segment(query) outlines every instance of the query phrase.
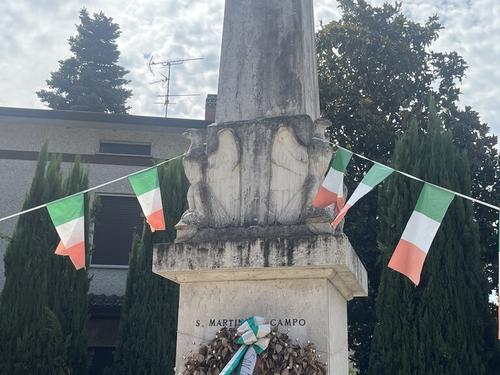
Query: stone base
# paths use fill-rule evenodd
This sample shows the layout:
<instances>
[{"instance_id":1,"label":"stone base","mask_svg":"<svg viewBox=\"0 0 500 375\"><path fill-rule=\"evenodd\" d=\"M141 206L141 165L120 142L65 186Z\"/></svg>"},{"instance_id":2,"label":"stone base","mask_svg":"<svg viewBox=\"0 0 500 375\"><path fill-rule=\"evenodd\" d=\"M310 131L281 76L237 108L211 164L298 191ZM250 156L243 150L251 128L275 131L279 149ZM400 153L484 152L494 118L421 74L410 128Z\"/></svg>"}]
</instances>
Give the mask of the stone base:
<instances>
[{"instance_id":1,"label":"stone base","mask_svg":"<svg viewBox=\"0 0 500 375\"><path fill-rule=\"evenodd\" d=\"M211 283L199 282L181 284L177 344L176 368L182 372L186 356L192 351L196 352L201 344L211 341L222 327L237 327L240 319L245 319L251 316L264 316L272 326L283 332L288 332L289 337L303 345L309 340L316 344L320 360L328 363L329 374L348 375L347 315L346 300L327 278L309 278L304 279L228 281ZM312 269L310 277L315 276Z\"/></svg>"},{"instance_id":2,"label":"stone base","mask_svg":"<svg viewBox=\"0 0 500 375\"><path fill-rule=\"evenodd\" d=\"M192 351L196 351L201 343L209 342L223 326L237 327L240 319L245 319L253 315L262 316L281 331L288 332L290 338L304 345L308 340L316 344L318 352L328 365L329 374L348 374L347 319L347 301L355 296L367 296L367 278L366 271L350 245L345 235L323 235L295 238L260 239L222 242L161 244L155 248L153 260L153 272L180 283L180 296L176 368L181 373L187 355Z\"/></svg>"}]
</instances>

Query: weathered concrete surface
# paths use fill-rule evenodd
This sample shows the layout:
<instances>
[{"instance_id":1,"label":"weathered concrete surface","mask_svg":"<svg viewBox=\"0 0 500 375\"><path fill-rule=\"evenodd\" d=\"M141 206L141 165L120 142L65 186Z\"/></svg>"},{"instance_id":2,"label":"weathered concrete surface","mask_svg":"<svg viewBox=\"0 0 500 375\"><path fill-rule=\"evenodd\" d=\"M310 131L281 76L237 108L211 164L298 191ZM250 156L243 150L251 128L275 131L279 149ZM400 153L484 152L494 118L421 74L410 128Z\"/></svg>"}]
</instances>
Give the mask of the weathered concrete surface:
<instances>
[{"instance_id":1,"label":"weathered concrete surface","mask_svg":"<svg viewBox=\"0 0 500 375\"><path fill-rule=\"evenodd\" d=\"M290 337L304 345L309 339L317 345L318 352L328 364L329 375L348 374L347 315L347 301L354 297L367 295L367 273L344 234L330 235L289 236L282 238L261 238L242 240L163 244L155 246L153 257L153 272L180 284L180 292L176 368L182 372L186 354L197 350L200 344L211 340L222 326L236 327L241 319L254 315L265 316L272 325L282 331L289 332Z\"/></svg>"},{"instance_id":2,"label":"weathered concrete surface","mask_svg":"<svg viewBox=\"0 0 500 375\"><path fill-rule=\"evenodd\" d=\"M289 330L292 339L315 341L321 355L329 365L329 375L348 374L347 301L354 297L367 295L367 273L341 229L334 234L329 223L335 213L331 209L313 209L312 202L328 167L333 152L323 133L330 122L319 118L319 105L312 0L228 0L226 4L220 70L216 123L209 126L207 132L188 131L191 146L184 160L184 169L191 186L188 192L188 208L177 225L177 243L157 245L153 257L153 272L180 284L180 295L176 370L182 373L185 356L213 337L222 326L237 326L240 319L253 315L265 316L273 326Z\"/></svg>"},{"instance_id":3,"label":"weathered concrete surface","mask_svg":"<svg viewBox=\"0 0 500 375\"><path fill-rule=\"evenodd\" d=\"M347 314L346 300L326 278L306 278L266 280L255 280L251 279L242 281L203 282L182 283L180 287L180 297L177 342L177 352L176 365L177 373L182 373L185 361L184 357L192 351L197 351L201 343L205 343L213 339L222 326L237 327L239 319L245 319L253 315L265 317L271 325L288 334L291 339L303 345L310 341L315 343L320 359L328 364L329 375L348 375ZM314 275L315 270L312 269L310 275Z\"/></svg>"},{"instance_id":4,"label":"weathered concrete surface","mask_svg":"<svg viewBox=\"0 0 500 375\"><path fill-rule=\"evenodd\" d=\"M49 146L49 151L55 153L85 155L97 155L99 151L99 140L151 144L152 159L161 160L179 155L188 149L189 143L182 135L183 130L181 126L177 127L136 125L108 122L87 122L72 120L14 117L2 116L0 118L0 147L1 151L39 152L46 142ZM0 218L21 210L35 172L37 161L5 158L0 158L0 188L3 193L0 197ZM121 295L125 293L127 270L122 268L95 268L91 266L89 272L92 276L89 292L94 294ZM145 168L141 166L127 165L128 157L122 157L124 165L115 165L91 163L83 166L88 170L90 186L94 186ZM97 190L99 194L122 194L135 196L128 181L124 180ZM4 255L9 241L0 239L0 292L5 283L4 264ZM11 237L17 222L17 218L0 222L0 234ZM63 163L62 168L66 172L72 167L71 163ZM131 249L127 248L123 252L127 252Z\"/></svg>"},{"instance_id":5,"label":"weathered concrete surface","mask_svg":"<svg viewBox=\"0 0 500 375\"><path fill-rule=\"evenodd\" d=\"M187 133L193 142L184 160L184 167L191 186L188 193L189 210L185 213L177 226L178 232L177 242L206 240L196 237L203 228L223 228L231 227L268 226L307 224L312 221L326 224L321 231L317 224L312 229L314 233L332 233L329 223L333 213L328 210L313 209L311 203L319 187L332 155L332 150L324 135L324 131L330 122L321 119L313 122L308 115L296 115L210 125L206 135L193 130Z\"/></svg>"},{"instance_id":6,"label":"weathered concrete surface","mask_svg":"<svg viewBox=\"0 0 500 375\"><path fill-rule=\"evenodd\" d=\"M225 10L219 80L218 99L216 117L218 123L287 115L307 114L314 120L319 118L319 94L317 76L314 25L313 0L228 0L225 5Z\"/></svg>"},{"instance_id":7,"label":"weathered concrete surface","mask_svg":"<svg viewBox=\"0 0 500 375\"><path fill-rule=\"evenodd\" d=\"M282 238L235 241L223 241L203 243L190 243L160 244L155 248L153 256L153 272L181 284L197 282L207 283L223 281L289 279L329 279L347 301L354 297L367 295L367 273L345 235L323 235L297 238Z\"/></svg>"}]
</instances>

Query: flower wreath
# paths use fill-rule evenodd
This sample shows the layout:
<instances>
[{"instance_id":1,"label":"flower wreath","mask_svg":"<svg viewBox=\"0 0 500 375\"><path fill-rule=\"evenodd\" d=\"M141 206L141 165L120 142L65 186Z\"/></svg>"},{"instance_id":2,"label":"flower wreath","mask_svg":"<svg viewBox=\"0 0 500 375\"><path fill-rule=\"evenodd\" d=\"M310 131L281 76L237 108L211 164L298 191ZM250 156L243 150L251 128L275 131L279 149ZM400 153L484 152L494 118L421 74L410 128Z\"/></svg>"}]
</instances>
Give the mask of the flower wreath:
<instances>
[{"instance_id":1,"label":"flower wreath","mask_svg":"<svg viewBox=\"0 0 500 375\"><path fill-rule=\"evenodd\" d=\"M258 353L253 374L264 375L272 374L289 375L327 375L327 364L320 360L320 355L316 353L316 348L314 344L309 342L303 347L293 342L286 334L274 329L270 332L266 349ZM212 375L249 373L242 370L240 364L239 369L230 367L230 362L234 360L241 348L242 334L234 328L222 328L210 343L201 345L197 353L191 353L187 356L182 375Z\"/></svg>"}]
</instances>

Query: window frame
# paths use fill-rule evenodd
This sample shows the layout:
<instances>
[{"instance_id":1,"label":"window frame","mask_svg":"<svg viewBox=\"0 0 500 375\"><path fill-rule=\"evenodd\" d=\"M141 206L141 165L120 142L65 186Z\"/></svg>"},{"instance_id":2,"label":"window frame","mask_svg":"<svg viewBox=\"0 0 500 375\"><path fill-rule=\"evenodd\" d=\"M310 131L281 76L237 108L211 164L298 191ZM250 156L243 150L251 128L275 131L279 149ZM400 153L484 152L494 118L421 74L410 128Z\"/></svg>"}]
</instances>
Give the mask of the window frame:
<instances>
[{"instance_id":1,"label":"window frame","mask_svg":"<svg viewBox=\"0 0 500 375\"><path fill-rule=\"evenodd\" d=\"M89 269L93 268L96 269L109 269L124 270L128 270L129 265L109 264L94 264L92 261L93 254L91 252L89 262ZM130 198L137 199L136 195L128 193L117 193L99 192L95 192L96 197L111 197ZM95 249L94 240L95 228L96 220L93 220L91 226L91 237L89 237L89 243L91 244L93 252ZM141 209L140 214L144 220L144 215Z\"/></svg>"},{"instance_id":2,"label":"window frame","mask_svg":"<svg viewBox=\"0 0 500 375\"><path fill-rule=\"evenodd\" d=\"M128 141L112 140L100 139L98 142L96 155L108 155L126 157L135 157L152 158L152 142L144 142ZM102 143L126 145L149 146L149 155L141 154L134 154L105 152L101 152L101 147Z\"/></svg>"}]
</instances>

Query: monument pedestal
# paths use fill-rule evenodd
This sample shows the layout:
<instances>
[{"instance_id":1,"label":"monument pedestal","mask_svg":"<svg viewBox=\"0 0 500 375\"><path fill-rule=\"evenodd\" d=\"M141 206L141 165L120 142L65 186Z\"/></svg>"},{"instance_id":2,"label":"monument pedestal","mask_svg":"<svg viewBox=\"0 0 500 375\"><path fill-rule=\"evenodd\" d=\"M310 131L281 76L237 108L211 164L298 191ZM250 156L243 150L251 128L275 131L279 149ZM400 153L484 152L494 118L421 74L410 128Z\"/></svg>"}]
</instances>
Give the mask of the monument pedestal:
<instances>
[{"instance_id":1,"label":"monument pedestal","mask_svg":"<svg viewBox=\"0 0 500 375\"><path fill-rule=\"evenodd\" d=\"M366 271L344 234L332 235L314 235L297 238L252 239L239 241L216 241L204 243L178 243L158 245L154 252L153 272L180 284L180 294L176 367L179 373L183 370L185 358L191 351L196 352L200 344L211 341L222 327L237 327L242 320L254 315L265 317L271 325L281 331L288 332L289 337L303 345L310 341L315 343L321 359L328 363L329 374L348 374L347 323L347 301L356 296L367 296L367 278Z\"/></svg>"},{"instance_id":2,"label":"monument pedestal","mask_svg":"<svg viewBox=\"0 0 500 375\"><path fill-rule=\"evenodd\" d=\"M187 196L188 208L177 225L177 243L157 245L153 259L153 272L180 284L180 298L176 365L179 373L183 372L184 356L197 351L200 344L211 341L222 327L237 327L240 321L254 315L265 317L271 325L288 333L290 338L304 344L311 340L328 366L328 373L346 375L348 370L347 314L346 304L353 296L367 296L367 273L340 227L335 234L329 225L336 213L333 207L319 208L311 206L330 164L332 149L324 131L333 124L320 118L319 94L317 80L313 0L226 0L216 121L204 131L187 130L186 134L192 141L183 161L184 171L190 184Z\"/></svg>"}]
</instances>

